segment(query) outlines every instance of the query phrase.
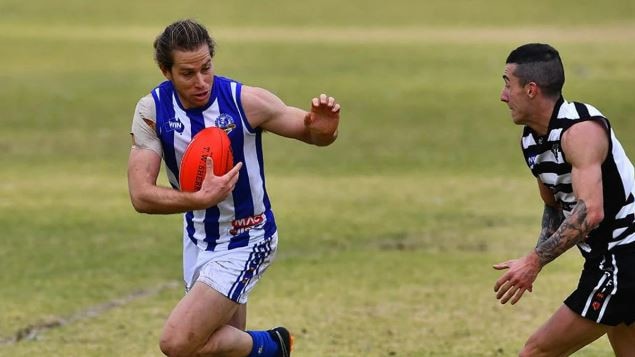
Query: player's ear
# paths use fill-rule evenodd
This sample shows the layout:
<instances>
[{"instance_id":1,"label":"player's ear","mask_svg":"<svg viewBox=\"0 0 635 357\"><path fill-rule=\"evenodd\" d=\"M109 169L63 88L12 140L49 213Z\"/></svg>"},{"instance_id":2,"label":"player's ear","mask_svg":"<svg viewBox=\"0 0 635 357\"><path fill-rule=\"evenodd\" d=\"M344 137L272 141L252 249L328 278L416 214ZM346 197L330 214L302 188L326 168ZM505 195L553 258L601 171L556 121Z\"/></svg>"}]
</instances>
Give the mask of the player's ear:
<instances>
[{"instance_id":1,"label":"player's ear","mask_svg":"<svg viewBox=\"0 0 635 357\"><path fill-rule=\"evenodd\" d=\"M526 86L526 92L528 97L533 99L538 93L538 89L539 89L536 83L534 82L529 82Z\"/></svg>"}]
</instances>

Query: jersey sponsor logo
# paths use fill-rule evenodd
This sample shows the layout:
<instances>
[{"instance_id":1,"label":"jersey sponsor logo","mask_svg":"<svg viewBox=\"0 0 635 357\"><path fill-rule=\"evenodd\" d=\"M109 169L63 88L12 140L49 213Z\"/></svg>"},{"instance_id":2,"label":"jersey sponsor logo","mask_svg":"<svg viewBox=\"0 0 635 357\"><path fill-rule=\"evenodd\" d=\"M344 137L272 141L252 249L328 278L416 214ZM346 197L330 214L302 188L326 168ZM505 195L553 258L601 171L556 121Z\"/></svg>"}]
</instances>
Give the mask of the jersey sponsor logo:
<instances>
[{"instance_id":1,"label":"jersey sponsor logo","mask_svg":"<svg viewBox=\"0 0 635 357\"><path fill-rule=\"evenodd\" d=\"M229 232L229 233L233 235L237 235L248 231L251 229L260 225L264 222L265 218L264 214L252 216L236 219L232 221L232 227Z\"/></svg>"},{"instance_id":2,"label":"jersey sponsor logo","mask_svg":"<svg viewBox=\"0 0 635 357\"><path fill-rule=\"evenodd\" d=\"M215 120L215 126L224 130L229 134L236 126L234 119L228 114L225 113L221 113Z\"/></svg>"},{"instance_id":3,"label":"jersey sponsor logo","mask_svg":"<svg viewBox=\"0 0 635 357\"><path fill-rule=\"evenodd\" d=\"M180 134L182 134L184 130L185 126L180 120L180 119L176 117L173 117L163 124L162 132L166 133L168 132L175 131Z\"/></svg>"}]
</instances>

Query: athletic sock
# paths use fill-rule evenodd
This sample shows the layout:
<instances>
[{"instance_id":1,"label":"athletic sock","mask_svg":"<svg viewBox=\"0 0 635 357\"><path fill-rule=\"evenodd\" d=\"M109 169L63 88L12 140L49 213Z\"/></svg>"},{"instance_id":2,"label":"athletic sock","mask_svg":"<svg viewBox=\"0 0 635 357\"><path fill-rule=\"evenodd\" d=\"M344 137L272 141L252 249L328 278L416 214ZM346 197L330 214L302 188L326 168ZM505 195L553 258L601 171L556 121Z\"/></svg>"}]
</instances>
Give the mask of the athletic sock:
<instances>
[{"instance_id":1,"label":"athletic sock","mask_svg":"<svg viewBox=\"0 0 635 357\"><path fill-rule=\"evenodd\" d=\"M270 334L266 331L246 331L252 338L253 344L252 350L248 356L249 357L276 357L279 353L279 347L277 343L273 340Z\"/></svg>"}]
</instances>

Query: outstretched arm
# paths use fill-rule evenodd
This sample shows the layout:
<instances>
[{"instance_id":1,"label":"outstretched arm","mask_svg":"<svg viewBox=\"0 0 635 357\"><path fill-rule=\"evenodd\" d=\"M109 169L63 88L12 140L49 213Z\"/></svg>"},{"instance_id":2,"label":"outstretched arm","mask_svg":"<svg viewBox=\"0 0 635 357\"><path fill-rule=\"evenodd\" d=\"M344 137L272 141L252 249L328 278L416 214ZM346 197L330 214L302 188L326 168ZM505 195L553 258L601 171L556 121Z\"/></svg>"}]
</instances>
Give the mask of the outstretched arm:
<instances>
[{"instance_id":1,"label":"outstretched arm","mask_svg":"<svg viewBox=\"0 0 635 357\"><path fill-rule=\"evenodd\" d=\"M285 137L294 138L314 145L325 146L334 142L337 137L340 113L340 106L335 99L324 94L312 99L310 112L292 106L288 106L279 98L272 93L264 89L256 87L242 86L241 98L247 119L252 127L257 127Z\"/></svg>"}]
</instances>

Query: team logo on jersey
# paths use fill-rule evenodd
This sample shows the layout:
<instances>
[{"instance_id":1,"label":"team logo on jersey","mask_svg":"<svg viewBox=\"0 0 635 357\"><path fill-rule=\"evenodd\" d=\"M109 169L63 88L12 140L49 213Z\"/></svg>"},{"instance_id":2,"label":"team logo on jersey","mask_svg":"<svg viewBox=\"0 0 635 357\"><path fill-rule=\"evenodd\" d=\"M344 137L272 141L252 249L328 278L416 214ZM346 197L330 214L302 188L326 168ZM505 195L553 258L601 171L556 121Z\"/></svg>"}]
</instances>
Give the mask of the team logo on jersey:
<instances>
[{"instance_id":1,"label":"team logo on jersey","mask_svg":"<svg viewBox=\"0 0 635 357\"><path fill-rule=\"evenodd\" d=\"M179 118L175 117L173 117L163 124L162 132L166 133L171 131L175 131L179 133L179 134L183 133L185 126L180 120Z\"/></svg>"},{"instance_id":2,"label":"team logo on jersey","mask_svg":"<svg viewBox=\"0 0 635 357\"><path fill-rule=\"evenodd\" d=\"M537 155L533 155L528 158L527 161L529 168L533 170L534 167L536 163L537 159Z\"/></svg>"},{"instance_id":3,"label":"team logo on jersey","mask_svg":"<svg viewBox=\"0 0 635 357\"><path fill-rule=\"evenodd\" d=\"M215 120L215 126L224 130L229 134L236 126L234 120L229 114L221 113Z\"/></svg>"},{"instance_id":4,"label":"team logo on jersey","mask_svg":"<svg viewBox=\"0 0 635 357\"><path fill-rule=\"evenodd\" d=\"M557 143L555 143L551 148L551 150L557 162L558 159L560 147L561 146Z\"/></svg>"}]
</instances>

